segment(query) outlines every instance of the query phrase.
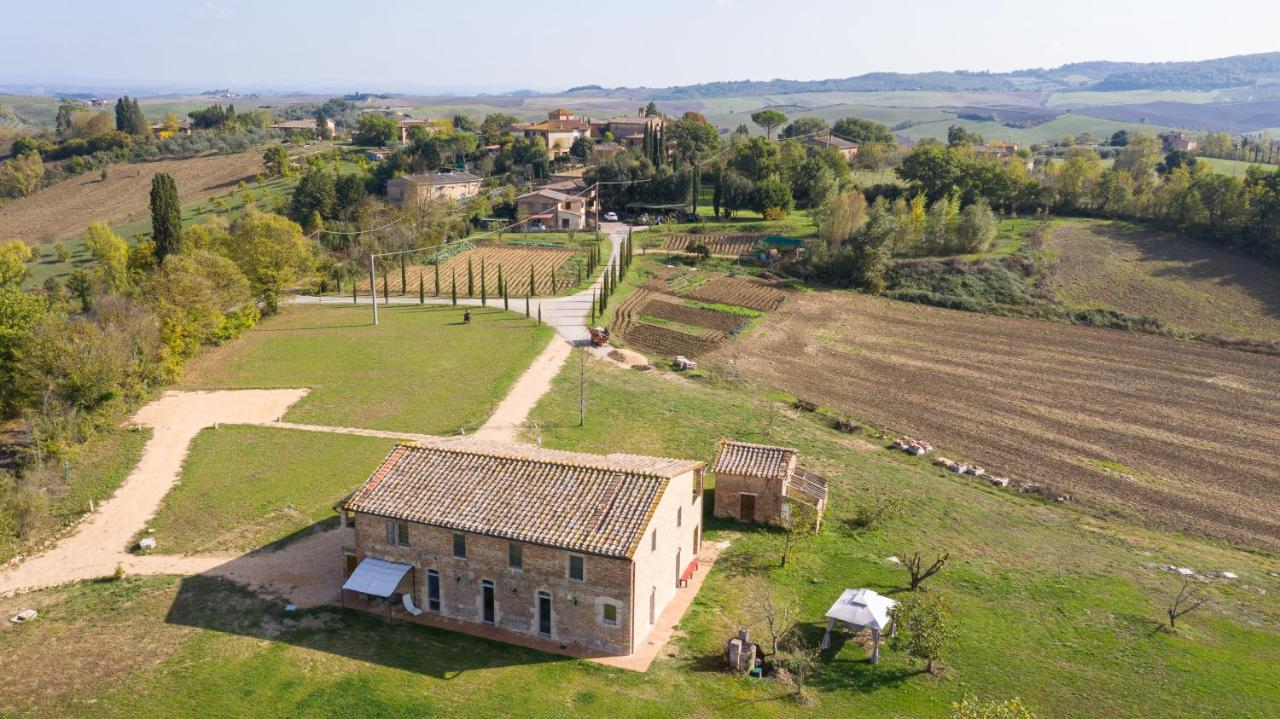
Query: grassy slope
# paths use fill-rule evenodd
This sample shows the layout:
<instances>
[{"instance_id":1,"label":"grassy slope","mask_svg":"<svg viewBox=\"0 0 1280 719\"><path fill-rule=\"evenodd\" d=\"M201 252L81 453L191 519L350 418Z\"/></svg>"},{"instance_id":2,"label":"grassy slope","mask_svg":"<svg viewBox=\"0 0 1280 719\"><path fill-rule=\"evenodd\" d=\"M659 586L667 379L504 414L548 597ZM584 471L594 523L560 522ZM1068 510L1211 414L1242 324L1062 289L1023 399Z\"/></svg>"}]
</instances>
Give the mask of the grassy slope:
<instances>
[{"instance_id":1,"label":"grassy slope","mask_svg":"<svg viewBox=\"0 0 1280 719\"><path fill-rule=\"evenodd\" d=\"M389 451L393 439L249 426L227 426L202 431L192 443L180 483L167 496L152 523L161 551L186 554L204 552L249 551L280 541L334 516L333 504L350 492Z\"/></svg>"},{"instance_id":2,"label":"grassy slope","mask_svg":"<svg viewBox=\"0 0 1280 719\"><path fill-rule=\"evenodd\" d=\"M769 531L708 525L707 541L737 537L692 606L668 655L642 676L335 608L286 614L280 605L218 580L153 578L76 585L0 601L0 613L35 605L42 620L24 627L1 626L0 659L8 666L40 666L46 656L60 656L59 672L19 672L0 699L0 711L37 715L143 716L162 705L174 716L483 716L487 715L560 716L675 717L946 716L950 702L970 691L989 698L1019 695L1043 717L1185 716L1265 716L1272 709L1270 691L1280 678L1277 591L1277 560L1181 536L1157 533L1047 505L932 469L920 461L874 449L779 407L770 393L727 384L704 385L590 362L587 384L590 412L585 429L576 428L576 377L566 371L536 411L547 445L597 451L626 450L709 459L719 436L783 443L801 448L806 463L833 481L827 525L785 572L770 569L779 538ZM957 633L941 679L922 676L893 649L873 668L859 647L839 641L823 658L827 671L813 681L816 706L798 707L772 682L734 680L718 670L722 642L743 619L743 577L760 573L801 599L806 634L816 639L827 603L846 585L896 591L905 573L883 557L912 550L948 549L955 560L929 584L951 604ZM1237 571L1242 579L1210 586L1215 606L1184 618L1176 635L1151 630L1176 582L1155 567L1164 563ZM866 496L902 495L908 511L879 529L854 535L845 523Z\"/></svg>"},{"instance_id":3,"label":"grassy slope","mask_svg":"<svg viewBox=\"0 0 1280 719\"><path fill-rule=\"evenodd\" d=\"M185 389L308 387L312 392L284 417L289 421L444 434L480 425L506 390L550 339L550 328L497 309L475 309L473 326L462 325L462 308L411 305L380 308L381 325L372 327L369 308L337 302L332 305L290 306L237 341L204 354L192 361L180 386Z\"/></svg>"},{"instance_id":4,"label":"grassy slope","mask_svg":"<svg viewBox=\"0 0 1280 719\"><path fill-rule=\"evenodd\" d=\"M116 428L102 433L81 447L69 466L68 480L64 490L57 496L50 499L50 523L39 528L33 540L40 541L52 536L80 518L88 511L90 501L99 502L111 496L141 456L143 447L151 434L149 429L128 430ZM8 560L19 547L0 539L0 562Z\"/></svg>"},{"instance_id":5,"label":"grassy slope","mask_svg":"<svg viewBox=\"0 0 1280 719\"><path fill-rule=\"evenodd\" d=\"M878 450L862 451L809 417L791 418L757 388L702 385L594 365L586 393L591 407L585 429L577 429L575 378L564 375L536 412L547 445L593 451L634 451L710 459L721 436L799 446L806 463L833 481L831 516L797 569L771 572L772 581L800 594L807 617L816 617L846 585L895 590L905 573L882 558L909 551L950 550L957 561L936 579L935 590L949 599L959 632L949 657L949 681L903 676L909 669L894 652L878 670L861 663L862 652L852 645L827 659L833 671L819 680L823 714L851 710L889 716L935 714L966 690L1021 696L1047 716L1177 715L1179 706L1196 706L1199 714L1263 715L1267 710L1266 687L1280 678L1271 662L1280 657L1276 633L1280 604L1257 588L1275 593L1278 561L1183 537L1150 532L1049 506L932 469L922 462ZM734 568L766 561L777 540L766 532L750 531L735 545L685 623L687 653L701 657L714 652L725 634L719 615L735 616L742 607ZM1244 567L1242 584L1211 587L1219 608L1188 619L1178 635L1151 632L1176 581L1155 568L1165 562L1202 569ZM881 531L853 535L844 525L866 497L892 493L904 497L908 512Z\"/></svg>"}]
</instances>

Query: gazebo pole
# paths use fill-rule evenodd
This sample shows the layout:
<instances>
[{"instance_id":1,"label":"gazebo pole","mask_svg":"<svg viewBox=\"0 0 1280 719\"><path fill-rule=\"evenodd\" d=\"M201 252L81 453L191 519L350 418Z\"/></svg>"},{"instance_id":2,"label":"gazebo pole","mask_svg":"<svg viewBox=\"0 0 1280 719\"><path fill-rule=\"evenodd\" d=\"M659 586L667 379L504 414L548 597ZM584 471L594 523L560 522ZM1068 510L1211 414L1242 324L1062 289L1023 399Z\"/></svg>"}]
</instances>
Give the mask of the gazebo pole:
<instances>
[{"instance_id":1,"label":"gazebo pole","mask_svg":"<svg viewBox=\"0 0 1280 719\"><path fill-rule=\"evenodd\" d=\"M878 653L880 642L880 634L879 629L872 627L873 647L871 654L871 662L873 665L878 664Z\"/></svg>"}]
</instances>

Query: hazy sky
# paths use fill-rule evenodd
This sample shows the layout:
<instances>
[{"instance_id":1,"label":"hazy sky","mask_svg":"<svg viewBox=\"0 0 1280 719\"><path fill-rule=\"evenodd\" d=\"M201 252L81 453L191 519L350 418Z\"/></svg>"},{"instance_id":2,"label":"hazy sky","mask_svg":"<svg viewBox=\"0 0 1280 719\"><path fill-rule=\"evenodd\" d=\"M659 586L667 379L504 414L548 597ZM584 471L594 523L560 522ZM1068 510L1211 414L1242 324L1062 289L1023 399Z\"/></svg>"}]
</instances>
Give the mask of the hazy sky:
<instances>
[{"instance_id":1,"label":"hazy sky","mask_svg":"<svg viewBox=\"0 0 1280 719\"><path fill-rule=\"evenodd\" d=\"M1280 50L1280 1L1080 0L1061 2L996 0L856 2L852 0L655 0L626 2L563 0L385 0L332 2L324 0L138 0L129 2L25 0L6 4L0 54L0 83L81 81L208 88L418 91L429 88L554 90L582 84L663 86L729 79L822 79L882 70L910 72L937 69L1008 70L1086 60L1181 60Z\"/></svg>"}]
</instances>

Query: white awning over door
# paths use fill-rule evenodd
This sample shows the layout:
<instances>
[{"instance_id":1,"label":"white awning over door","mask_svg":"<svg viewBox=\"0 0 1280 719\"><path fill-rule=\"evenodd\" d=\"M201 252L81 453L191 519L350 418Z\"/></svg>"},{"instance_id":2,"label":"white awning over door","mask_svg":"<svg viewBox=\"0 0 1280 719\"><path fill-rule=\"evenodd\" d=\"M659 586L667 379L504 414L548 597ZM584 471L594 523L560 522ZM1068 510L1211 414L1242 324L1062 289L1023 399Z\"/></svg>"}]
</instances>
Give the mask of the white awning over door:
<instances>
[{"instance_id":1,"label":"white awning over door","mask_svg":"<svg viewBox=\"0 0 1280 719\"><path fill-rule=\"evenodd\" d=\"M343 586L343 590L349 590L373 596L388 597L394 592L404 576L411 569L410 565L386 561L366 556L359 564Z\"/></svg>"}]
</instances>

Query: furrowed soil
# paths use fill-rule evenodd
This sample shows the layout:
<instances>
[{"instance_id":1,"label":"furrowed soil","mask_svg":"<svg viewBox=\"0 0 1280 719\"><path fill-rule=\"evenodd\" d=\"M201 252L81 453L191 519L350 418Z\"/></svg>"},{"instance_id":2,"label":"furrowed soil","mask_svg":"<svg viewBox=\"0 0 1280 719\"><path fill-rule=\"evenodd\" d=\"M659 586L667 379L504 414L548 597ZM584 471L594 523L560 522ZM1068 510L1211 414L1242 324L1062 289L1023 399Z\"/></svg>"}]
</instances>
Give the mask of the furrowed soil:
<instances>
[{"instance_id":1,"label":"furrowed soil","mask_svg":"<svg viewBox=\"0 0 1280 719\"><path fill-rule=\"evenodd\" d=\"M196 201L227 192L241 181L251 182L263 169L261 148L236 154L109 165L107 179L102 180L97 170L70 178L27 197L9 201L0 206L0 226L6 239L20 239L34 246L47 244L82 235L89 223L99 220L113 226L144 215L149 211L149 194L153 175L163 171L173 176L178 189L180 202L185 203Z\"/></svg>"},{"instance_id":2,"label":"furrowed soil","mask_svg":"<svg viewBox=\"0 0 1280 719\"><path fill-rule=\"evenodd\" d=\"M1049 289L1059 299L1073 305L1104 307L1131 314L1152 316L1175 328L1195 333L1228 338L1280 341L1280 272L1259 262L1256 258L1242 257L1190 239L1112 223L1085 221L1062 221L1047 235L1045 251L1057 258L1049 275Z\"/></svg>"},{"instance_id":3,"label":"furrowed soil","mask_svg":"<svg viewBox=\"0 0 1280 719\"><path fill-rule=\"evenodd\" d=\"M800 398L826 405L868 422L932 442L945 455L1021 481L1039 483L1051 494L1074 495L1176 528L1279 552L1280 544L1280 358L1153 336L954 311L847 293L817 292L797 295L745 337L724 346L713 358Z\"/></svg>"}]
</instances>

